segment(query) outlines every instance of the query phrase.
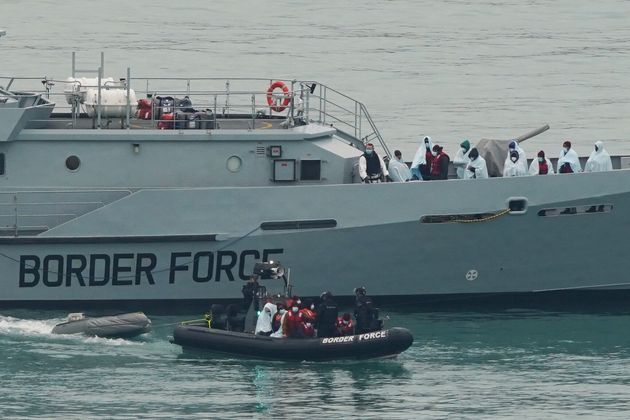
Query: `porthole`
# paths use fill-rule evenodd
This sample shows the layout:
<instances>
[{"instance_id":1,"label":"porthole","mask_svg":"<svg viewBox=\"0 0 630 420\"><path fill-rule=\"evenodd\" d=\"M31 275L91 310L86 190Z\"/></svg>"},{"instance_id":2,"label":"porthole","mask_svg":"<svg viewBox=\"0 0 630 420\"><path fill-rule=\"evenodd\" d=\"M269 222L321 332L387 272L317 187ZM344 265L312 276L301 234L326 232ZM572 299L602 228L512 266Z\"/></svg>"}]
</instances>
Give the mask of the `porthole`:
<instances>
[{"instance_id":1,"label":"porthole","mask_svg":"<svg viewBox=\"0 0 630 420\"><path fill-rule=\"evenodd\" d=\"M227 159L226 166L228 170L229 171L233 173L239 172L242 166L242 161L240 157L236 156L232 156Z\"/></svg>"},{"instance_id":2,"label":"porthole","mask_svg":"<svg viewBox=\"0 0 630 420\"><path fill-rule=\"evenodd\" d=\"M67 158L65 162L66 168L71 171L77 171L80 165L80 160L77 156L73 155Z\"/></svg>"}]
</instances>

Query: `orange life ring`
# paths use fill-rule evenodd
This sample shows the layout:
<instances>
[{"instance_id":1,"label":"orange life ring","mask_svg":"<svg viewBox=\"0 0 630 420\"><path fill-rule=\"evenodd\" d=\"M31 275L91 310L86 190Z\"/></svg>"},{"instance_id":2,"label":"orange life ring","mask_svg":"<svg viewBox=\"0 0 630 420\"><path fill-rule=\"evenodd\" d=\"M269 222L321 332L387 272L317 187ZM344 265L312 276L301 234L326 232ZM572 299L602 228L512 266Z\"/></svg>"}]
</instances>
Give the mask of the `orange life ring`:
<instances>
[{"instance_id":1,"label":"orange life ring","mask_svg":"<svg viewBox=\"0 0 630 420\"><path fill-rule=\"evenodd\" d=\"M276 81L270 85L267 91L267 100L268 104L273 111L277 112L281 112L285 110L290 103L291 98L290 97L289 89L284 82L280 81ZM283 92L284 98L281 104L275 104L273 93L276 88L281 88Z\"/></svg>"}]
</instances>

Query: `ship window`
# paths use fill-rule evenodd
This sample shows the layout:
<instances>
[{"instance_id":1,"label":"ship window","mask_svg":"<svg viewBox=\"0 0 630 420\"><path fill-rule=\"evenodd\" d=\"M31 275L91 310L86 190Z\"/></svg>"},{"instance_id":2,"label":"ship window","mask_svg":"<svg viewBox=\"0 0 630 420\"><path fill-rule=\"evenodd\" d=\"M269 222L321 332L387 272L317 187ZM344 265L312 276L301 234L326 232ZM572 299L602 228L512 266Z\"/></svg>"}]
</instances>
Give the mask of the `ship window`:
<instances>
[{"instance_id":1,"label":"ship window","mask_svg":"<svg viewBox=\"0 0 630 420\"><path fill-rule=\"evenodd\" d=\"M76 171L79 168L80 164L80 160L77 156L73 155L71 156L70 156L66 159L65 164L68 170L72 171Z\"/></svg>"},{"instance_id":2,"label":"ship window","mask_svg":"<svg viewBox=\"0 0 630 420\"><path fill-rule=\"evenodd\" d=\"M259 226L263 230L282 230L305 229L332 228L337 226L337 221L333 219L322 219L318 220L309 220L287 221L264 222Z\"/></svg>"},{"instance_id":3,"label":"ship window","mask_svg":"<svg viewBox=\"0 0 630 420\"><path fill-rule=\"evenodd\" d=\"M527 199L522 197L518 197L516 198L510 198L508 201L508 207L510 211L510 214L522 214L526 212L527 208Z\"/></svg>"},{"instance_id":4,"label":"ship window","mask_svg":"<svg viewBox=\"0 0 630 420\"><path fill-rule=\"evenodd\" d=\"M564 207L544 209L539 210L537 214L542 217L552 217L561 216L576 215L609 213L613 210L613 206L609 204L596 204L594 205L586 205L580 206Z\"/></svg>"},{"instance_id":5,"label":"ship window","mask_svg":"<svg viewBox=\"0 0 630 420\"><path fill-rule=\"evenodd\" d=\"M321 180L321 160L300 160L300 180Z\"/></svg>"},{"instance_id":6,"label":"ship window","mask_svg":"<svg viewBox=\"0 0 630 420\"><path fill-rule=\"evenodd\" d=\"M5 175L5 155L4 153L0 153L0 175Z\"/></svg>"}]
</instances>

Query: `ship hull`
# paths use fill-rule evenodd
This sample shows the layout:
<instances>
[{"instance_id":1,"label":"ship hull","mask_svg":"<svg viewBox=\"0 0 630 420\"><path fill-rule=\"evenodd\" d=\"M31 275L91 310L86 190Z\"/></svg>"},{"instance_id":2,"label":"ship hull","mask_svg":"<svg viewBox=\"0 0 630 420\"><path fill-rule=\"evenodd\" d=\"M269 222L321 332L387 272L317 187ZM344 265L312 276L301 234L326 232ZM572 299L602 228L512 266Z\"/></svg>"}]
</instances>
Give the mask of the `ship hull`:
<instances>
[{"instance_id":1,"label":"ship hull","mask_svg":"<svg viewBox=\"0 0 630 420\"><path fill-rule=\"evenodd\" d=\"M315 296L328 289L336 296L351 296L355 286L365 286L371 295L401 299L432 296L475 296L629 289L630 260L625 256L630 240L630 171L608 173L557 176L542 180L538 177L424 183L267 188L156 190L137 193L42 235L26 238L1 238L0 243L0 267L2 271L0 305L13 306L35 302L61 303L98 302L115 306L129 302L205 301L238 299L255 261L279 260L290 269L295 294ZM297 225L262 230L261 223L299 220L335 220L335 227L301 228ZM509 200L525 197L527 204L525 211L508 211ZM454 217L435 220L434 215ZM271 290L279 285L269 283L265 285Z\"/></svg>"}]
</instances>

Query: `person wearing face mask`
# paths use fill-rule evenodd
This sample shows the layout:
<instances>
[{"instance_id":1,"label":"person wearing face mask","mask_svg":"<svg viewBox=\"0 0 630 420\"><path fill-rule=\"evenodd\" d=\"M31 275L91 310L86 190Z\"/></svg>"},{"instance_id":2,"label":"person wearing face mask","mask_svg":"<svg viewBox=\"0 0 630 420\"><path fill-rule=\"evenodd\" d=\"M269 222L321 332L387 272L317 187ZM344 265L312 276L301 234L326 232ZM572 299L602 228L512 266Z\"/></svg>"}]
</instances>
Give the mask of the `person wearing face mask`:
<instances>
[{"instance_id":1,"label":"person wearing face mask","mask_svg":"<svg viewBox=\"0 0 630 420\"><path fill-rule=\"evenodd\" d=\"M509 156L504 165L503 176L506 177L524 176L527 175L527 171L523 167L520 161L519 154L517 150L512 150Z\"/></svg>"},{"instance_id":2,"label":"person wearing face mask","mask_svg":"<svg viewBox=\"0 0 630 420\"><path fill-rule=\"evenodd\" d=\"M613 171L612 162L609 154L604 148L603 141L596 141L595 144L595 150L591 154L585 165L584 172L594 172Z\"/></svg>"},{"instance_id":3,"label":"person wearing face mask","mask_svg":"<svg viewBox=\"0 0 630 420\"><path fill-rule=\"evenodd\" d=\"M272 323L274 317L277 311L277 306L270 302L269 302L264 305L263 309L258 317L255 329L255 334L260 335L269 336L273 332Z\"/></svg>"},{"instance_id":4,"label":"person wearing face mask","mask_svg":"<svg viewBox=\"0 0 630 420\"><path fill-rule=\"evenodd\" d=\"M285 321L286 314L287 312L283 303L277 303L277 311L272 320L272 330L271 337L279 338L283 337L284 330L283 325Z\"/></svg>"},{"instance_id":5,"label":"person wearing face mask","mask_svg":"<svg viewBox=\"0 0 630 420\"><path fill-rule=\"evenodd\" d=\"M465 172L467 166L470 160L469 157L469 153L471 149L471 145L469 140L464 140L460 145L460 147L453 161L453 165L455 166L457 174L458 179L463 179Z\"/></svg>"},{"instance_id":6,"label":"person wearing face mask","mask_svg":"<svg viewBox=\"0 0 630 420\"><path fill-rule=\"evenodd\" d=\"M317 311L316 328L318 337L334 337L336 334L336 323L338 315L338 307L336 303L333 299L332 293L328 291L321 294L321 301Z\"/></svg>"},{"instance_id":7,"label":"person wearing face mask","mask_svg":"<svg viewBox=\"0 0 630 420\"><path fill-rule=\"evenodd\" d=\"M299 311L299 305L296 299L290 302L289 310L285 316L285 321L283 325L283 336L290 338L304 338L304 323L301 315Z\"/></svg>"},{"instance_id":8,"label":"person wearing face mask","mask_svg":"<svg viewBox=\"0 0 630 420\"><path fill-rule=\"evenodd\" d=\"M582 171L580 162L577 154L571 147L571 142L567 140L563 144L563 148L560 153L560 155L557 164L559 174L568 173L576 173Z\"/></svg>"},{"instance_id":9,"label":"person wearing face mask","mask_svg":"<svg viewBox=\"0 0 630 420\"><path fill-rule=\"evenodd\" d=\"M470 150L469 155L470 161L466 168L464 179L477 179L488 178L488 173L486 163L484 158L480 156L478 150L474 147Z\"/></svg>"},{"instance_id":10,"label":"person wearing face mask","mask_svg":"<svg viewBox=\"0 0 630 420\"><path fill-rule=\"evenodd\" d=\"M374 150L374 146L371 142L366 145L365 153L359 157L359 174L363 183L380 183L389 173L382 159Z\"/></svg>"},{"instance_id":11,"label":"person wearing face mask","mask_svg":"<svg viewBox=\"0 0 630 420\"><path fill-rule=\"evenodd\" d=\"M516 162L520 168L517 173L521 174L526 175L528 170L527 163L527 158L524 150L521 148L519 143L515 139L509 143L508 149L508 153L504 164L504 168L509 165L513 156L513 152L517 152L518 158ZM511 175L514 176L522 176L520 175Z\"/></svg>"},{"instance_id":12,"label":"person wearing face mask","mask_svg":"<svg viewBox=\"0 0 630 420\"><path fill-rule=\"evenodd\" d=\"M315 329L314 331L314 326L316 319L315 304L310 300L304 299L302 307L300 310L300 314L304 323L304 337L314 337Z\"/></svg>"},{"instance_id":13,"label":"person wearing face mask","mask_svg":"<svg viewBox=\"0 0 630 420\"><path fill-rule=\"evenodd\" d=\"M339 336L347 336L354 335L355 327L350 314L345 312L341 317L338 317L337 322L337 328Z\"/></svg>"},{"instance_id":14,"label":"person wearing face mask","mask_svg":"<svg viewBox=\"0 0 630 420\"><path fill-rule=\"evenodd\" d=\"M430 177L431 180L444 180L448 179L448 174L450 159L450 157L444 152L442 147L437 144L433 146L432 157Z\"/></svg>"},{"instance_id":15,"label":"person wearing face mask","mask_svg":"<svg viewBox=\"0 0 630 420\"><path fill-rule=\"evenodd\" d=\"M392 181L397 182L405 182L411 180L411 172L409 168L405 163L402 158L402 154L399 150L395 150L394 154L394 158L388 163L388 167L389 175Z\"/></svg>"},{"instance_id":16,"label":"person wearing face mask","mask_svg":"<svg viewBox=\"0 0 630 420\"><path fill-rule=\"evenodd\" d=\"M529 169L529 175L541 175L554 174L554 171L552 163L550 159L546 158L544 151L538 151L537 159L532 160Z\"/></svg>"},{"instance_id":17,"label":"person wearing face mask","mask_svg":"<svg viewBox=\"0 0 630 420\"><path fill-rule=\"evenodd\" d=\"M431 163L433 159L432 151L433 145L431 138L427 136L423 138L423 142L418 149L415 155L410 168L412 177L411 180L428 180L430 176Z\"/></svg>"}]
</instances>

